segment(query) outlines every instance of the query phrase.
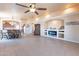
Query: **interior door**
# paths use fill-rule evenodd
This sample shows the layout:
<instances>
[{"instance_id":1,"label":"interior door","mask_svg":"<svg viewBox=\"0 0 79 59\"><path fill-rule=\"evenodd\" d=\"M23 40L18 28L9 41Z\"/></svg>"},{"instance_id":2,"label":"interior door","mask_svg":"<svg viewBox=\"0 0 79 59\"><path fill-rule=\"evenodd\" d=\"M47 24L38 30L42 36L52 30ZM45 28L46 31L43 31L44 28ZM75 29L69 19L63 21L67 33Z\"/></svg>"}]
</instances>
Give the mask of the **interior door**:
<instances>
[{"instance_id":1,"label":"interior door","mask_svg":"<svg viewBox=\"0 0 79 59\"><path fill-rule=\"evenodd\" d=\"M35 24L34 36L35 35L40 35L40 24Z\"/></svg>"}]
</instances>

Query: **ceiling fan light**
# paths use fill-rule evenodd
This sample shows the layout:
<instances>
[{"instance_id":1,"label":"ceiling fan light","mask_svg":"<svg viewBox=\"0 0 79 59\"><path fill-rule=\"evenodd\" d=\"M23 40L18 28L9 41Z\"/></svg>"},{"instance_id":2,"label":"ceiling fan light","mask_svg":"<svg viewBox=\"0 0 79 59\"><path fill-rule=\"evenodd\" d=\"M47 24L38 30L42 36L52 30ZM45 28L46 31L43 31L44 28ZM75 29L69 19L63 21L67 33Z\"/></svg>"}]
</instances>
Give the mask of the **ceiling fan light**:
<instances>
[{"instance_id":1,"label":"ceiling fan light","mask_svg":"<svg viewBox=\"0 0 79 59\"><path fill-rule=\"evenodd\" d=\"M30 9L30 12L35 12L35 9Z\"/></svg>"}]
</instances>

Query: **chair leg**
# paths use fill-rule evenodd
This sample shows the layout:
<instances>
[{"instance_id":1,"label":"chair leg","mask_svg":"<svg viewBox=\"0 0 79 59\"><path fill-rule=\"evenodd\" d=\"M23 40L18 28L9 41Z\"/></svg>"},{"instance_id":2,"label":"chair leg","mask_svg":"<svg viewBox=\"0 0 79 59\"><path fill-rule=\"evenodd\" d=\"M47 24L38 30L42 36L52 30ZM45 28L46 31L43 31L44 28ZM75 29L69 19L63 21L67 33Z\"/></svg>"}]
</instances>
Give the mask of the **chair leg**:
<instances>
[{"instance_id":1,"label":"chair leg","mask_svg":"<svg viewBox=\"0 0 79 59\"><path fill-rule=\"evenodd\" d=\"M1 40L3 39L2 37Z\"/></svg>"},{"instance_id":2,"label":"chair leg","mask_svg":"<svg viewBox=\"0 0 79 59\"><path fill-rule=\"evenodd\" d=\"M8 38L8 36L6 35L7 40Z\"/></svg>"},{"instance_id":3,"label":"chair leg","mask_svg":"<svg viewBox=\"0 0 79 59\"><path fill-rule=\"evenodd\" d=\"M2 41L3 37L3 35L1 38Z\"/></svg>"}]
</instances>

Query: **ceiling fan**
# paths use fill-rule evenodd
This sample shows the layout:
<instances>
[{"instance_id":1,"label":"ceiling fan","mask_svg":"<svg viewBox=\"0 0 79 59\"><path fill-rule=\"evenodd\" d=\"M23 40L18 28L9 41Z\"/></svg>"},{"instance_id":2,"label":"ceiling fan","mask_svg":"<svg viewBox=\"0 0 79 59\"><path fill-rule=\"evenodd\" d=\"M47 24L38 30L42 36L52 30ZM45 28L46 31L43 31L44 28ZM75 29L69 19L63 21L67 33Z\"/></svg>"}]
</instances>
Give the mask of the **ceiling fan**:
<instances>
[{"instance_id":1,"label":"ceiling fan","mask_svg":"<svg viewBox=\"0 0 79 59\"><path fill-rule=\"evenodd\" d=\"M37 8L35 3L32 3L28 6L16 3L16 5L23 6L21 7L30 8L28 10L23 13L33 12L37 15L39 15L39 13L35 10L47 10L47 8Z\"/></svg>"}]
</instances>

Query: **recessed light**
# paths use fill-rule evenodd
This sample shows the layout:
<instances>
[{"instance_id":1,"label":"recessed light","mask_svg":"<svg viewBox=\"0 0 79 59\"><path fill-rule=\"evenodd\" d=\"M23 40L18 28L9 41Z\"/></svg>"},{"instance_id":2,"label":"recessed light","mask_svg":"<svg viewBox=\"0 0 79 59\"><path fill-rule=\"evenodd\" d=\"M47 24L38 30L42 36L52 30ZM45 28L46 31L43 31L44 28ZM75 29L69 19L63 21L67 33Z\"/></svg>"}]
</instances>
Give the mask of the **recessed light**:
<instances>
[{"instance_id":1,"label":"recessed light","mask_svg":"<svg viewBox=\"0 0 79 59\"><path fill-rule=\"evenodd\" d=\"M36 21L40 20L38 19L40 18L36 18Z\"/></svg>"},{"instance_id":2,"label":"recessed light","mask_svg":"<svg viewBox=\"0 0 79 59\"><path fill-rule=\"evenodd\" d=\"M50 15L46 15L46 18L50 17Z\"/></svg>"},{"instance_id":3,"label":"recessed light","mask_svg":"<svg viewBox=\"0 0 79 59\"><path fill-rule=\"evenodd\" d=\"M73 8L69 8L65 10L64 9L64 14L70 13L75 11L75 9Z\"/></svg>"}]
</instances>

